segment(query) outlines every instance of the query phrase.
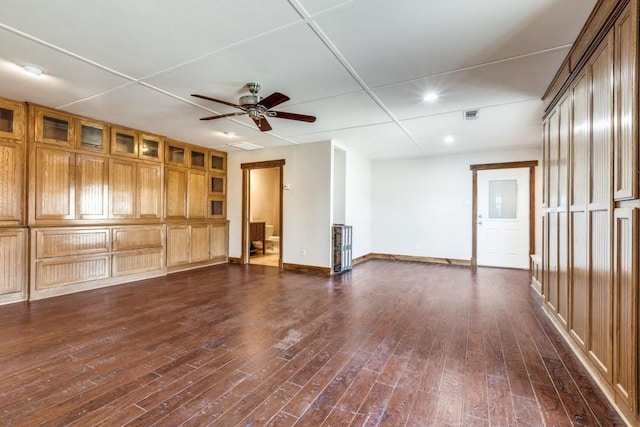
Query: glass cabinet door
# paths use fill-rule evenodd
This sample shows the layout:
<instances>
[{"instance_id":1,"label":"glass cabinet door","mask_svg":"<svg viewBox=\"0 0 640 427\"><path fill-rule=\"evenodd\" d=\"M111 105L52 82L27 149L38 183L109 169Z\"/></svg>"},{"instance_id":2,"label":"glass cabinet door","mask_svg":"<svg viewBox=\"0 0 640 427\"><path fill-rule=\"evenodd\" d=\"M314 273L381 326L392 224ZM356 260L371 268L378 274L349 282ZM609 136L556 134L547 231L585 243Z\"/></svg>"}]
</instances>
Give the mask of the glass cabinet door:
<instances>
[{"instance_id":1,"label":"glass cabinet door","mask_svg":"<svg viewBox=\"0 0 640 427\"><path fill-rule=\"evenodd\" d=\"M80 120L78 128L79 128L79 134L77 140L78 146L77 148L85 149L93 151L106 152L108 143L108 126L99 123L95 123L83 120Z\"/></svg>"},{"instance_id":2,"label":"glass cabinet door","mask_svg":"<svg viewBox=\"0 0 640 427\"><path fill-rule=\"evenodd\" d=\"M142 159L157 161L162 161L162 138L155 136L143 135L142 138L140 151L138 156Z\"/></svg>"},{"instance_id":3,"label":"glass cabinet door","mask_svg":"<svg viewBox=\"0 0 640 427\"><path fill-rule=\"evenodd\" d=\"M202 169L206 168L205 161L206 163L206 156L205 152L191 149L190 152L190 166L193 168L202 168Z\"/></svg>"},{"instance_id":4,"label":"glass cabinet door","mask_svg":"<svg viewBox=\"0 0 640 427\"><path fill-rule=\"evenodd\" d=\"M224 176L211 175L210 178L210 187L209 191L211 194L220 195L224 195L225 191L225 180Z\"/></svg>"},{"instance_id":5,"label":"glass cabinet door","mask_svg":"<svg viewBox=\"0 0 640 427\"><path fill-rule=\"evenodd\" d=\"M210 170L220 172L224 172L226 168L226 159L224 154L216 152L211 152L209 158L210 161L209 166Z\"/></svg>"},{"instance_id":6,"label":"glass cabinet door","mask_svg":"<svg viewBox=\"0 0 640 427\"><path fill-rule=\"evenodd\" d=\"M24 136L25 122L25 108L24 104L7 101L0 99L0 137L9 139L22 140Z\"/></svg>"},{"instance_id":7,"label":"glass cabinet door","mask_svg":"<svg viewBox=\"0 0 640 427\"><path fill-rule=\"evenodd\" d=\"M186 166L186 147L172 143L167 143L167 151L165 159L166 163L174 164L181 166Z\"/></svg>"},{"instance_id":8,"label":"glass cabinet door","mask_svg":"<svg viewBox=\"0 0 640 427\"><path fill-rule=\"evenodd\" d=\"M224 218L226 214L225 209L225 204L224 199L220 198L210 198L209 203L209 218Z\"/></svg>"},{"instance_id":9,"label":"glass cabinet door","mask_svg":"<svg viewBox=\"0 0 640 427\"><path fill-rule=\"evenodd\" d=\"M136 132L122 129L112 128L111 137L111 153L114 154L130 157L137 157L138 153L138 135Z\"/></svg>"},{"instance_id":10,"label":"glass cabinet door","mask_svg":"<svg viewBox=\"0 0 640 427\"><path fill-rule=\"evenodd\" d=\"M35 138L37 142L73 147L74 145L73 122L72 117L60 113L54 112L39 108L36 111Z\"/></svg>"}]
</instances>

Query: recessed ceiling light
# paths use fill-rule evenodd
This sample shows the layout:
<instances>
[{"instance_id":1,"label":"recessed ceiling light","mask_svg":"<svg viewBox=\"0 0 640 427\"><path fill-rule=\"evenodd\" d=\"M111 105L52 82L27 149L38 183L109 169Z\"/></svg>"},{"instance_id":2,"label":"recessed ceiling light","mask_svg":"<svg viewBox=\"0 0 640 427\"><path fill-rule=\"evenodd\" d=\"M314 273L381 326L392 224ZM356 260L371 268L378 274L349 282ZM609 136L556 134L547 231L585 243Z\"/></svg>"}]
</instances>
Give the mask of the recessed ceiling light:
<instances>
[{"instance_id":1,"label":"recessed ceiling light","mask_svg":"<svg viewBox=\"0 0 640 427\"><path fill-rule=\"evenodd\" d=\"M454 138L454 137L450 135L446 135L444 139L444 142L448 144L453 143L455 139Z\"/></svg>"},{"instance_id":2,"label":"recessed ceiling light","mask_svg":"<svg viewBox=\"0 0 640 427\"><path fill-rule=\"evenodd\" d=\"M439 95L437 93L431 92L424 95L423 100L426 102L432 102L438 99Z\"/></svg>"},{"instance_id":3,"label":"recessed ceiling light","mask_svg":"<svg viewBox=\"0 0 640 427\"><path fill-rule=\"evenodd\" d=\"M41 68L34 65L27 65L23 66L24 71L35 76L39 76L43 74L44 73L42 69Z\"/></svg>"}]
</instances>

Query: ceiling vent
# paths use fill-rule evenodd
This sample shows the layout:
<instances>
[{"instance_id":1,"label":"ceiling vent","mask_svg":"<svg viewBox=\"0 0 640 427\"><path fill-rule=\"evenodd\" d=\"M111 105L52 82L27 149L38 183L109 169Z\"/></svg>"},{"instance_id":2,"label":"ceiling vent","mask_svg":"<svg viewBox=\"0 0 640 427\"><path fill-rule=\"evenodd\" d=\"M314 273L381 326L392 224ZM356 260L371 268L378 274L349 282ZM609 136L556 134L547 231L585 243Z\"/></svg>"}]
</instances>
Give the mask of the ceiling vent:
<instances>
[{"instance_id":1,"label":"ceiling vent","mask_svg":"<svg viewBox=\"0 0 640 427\"><path fill-rule=\"evenodd\" d=\"M463 112L463 116L464 120L474 120L478 118L479 114L479 110L468 110Z\"/></svg>"}]
</instances>

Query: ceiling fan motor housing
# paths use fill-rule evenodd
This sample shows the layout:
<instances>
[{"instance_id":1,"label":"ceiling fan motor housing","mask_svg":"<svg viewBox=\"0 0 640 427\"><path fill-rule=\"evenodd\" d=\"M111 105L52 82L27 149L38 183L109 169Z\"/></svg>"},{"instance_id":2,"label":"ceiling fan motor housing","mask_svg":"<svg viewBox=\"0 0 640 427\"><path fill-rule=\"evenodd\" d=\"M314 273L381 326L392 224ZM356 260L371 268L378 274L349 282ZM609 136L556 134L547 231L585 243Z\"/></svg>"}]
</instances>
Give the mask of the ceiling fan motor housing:
<instances>
[{"instance_id":1,"label":"ceiling fan motor housing","mask_svg":"<svg viewBox=\"0 0 640 427\"><path fill-rule=\"evenodd\" d=\"M253 106L260 102L261 98L259 95L253 94L251 95L247 95L240 97L239 101L239 105L246 108Z\"/></svg>"}]
</instances>

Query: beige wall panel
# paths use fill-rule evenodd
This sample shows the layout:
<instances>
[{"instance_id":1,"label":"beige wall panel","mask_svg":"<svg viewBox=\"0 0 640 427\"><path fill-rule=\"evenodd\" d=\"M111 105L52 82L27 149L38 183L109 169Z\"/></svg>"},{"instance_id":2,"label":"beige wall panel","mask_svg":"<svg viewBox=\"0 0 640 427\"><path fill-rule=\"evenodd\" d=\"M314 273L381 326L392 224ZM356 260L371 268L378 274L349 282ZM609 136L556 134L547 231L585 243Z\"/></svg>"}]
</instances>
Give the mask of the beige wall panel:
<instances>
[{"instance_id":1,"label":"beige wall panel","mask_svg":"<svg viewBox=\"0 0 640 427\"><path fill-rule=\"evenodd\" d=\"M188 178L188 218L205 218L207 214L207 207L208 185L207 176L205 172L189 171Z\"/></svg>"},{"instance_id":2,"label":"beige wall panel","mask_svg":"<svg viewBox=\"0 0 640 427\"><path fill-rule=\"evenodd\" d=\"M614 379L613 384L618 393L632 410L636 410L637 406L637 375L638 311L637 300L638 272L636 264L638 255L638 209L616 209L615 214L615 286L614 341L614 362L613 371Z\"/></svg>"},{"instance_id":3,"label":"beige wall panel","mask_svg":"<svg viewBox=\"0 0 640 427\"><path fill-rule=\"evenodd\" d=\"M0 230L0 303L3 295L18 293L24 293L26 281L26 231L23 229L19 230Z\"/></svg>"},{"instance_id":4,"label":"beige wall panel","mask_svg":"<svg viewBox=\"0 0 640 427\"><path fill-rule=\"evenodd\" d=\"M568 240L569 236L568 231L568 216L567 212L559 212L558 217L558 302L557 310L560 317L565 326L568 322L569 316L569 270L568 261L569 263Z\"/></svg>"},{"instance_id":5,"label":"beige wall panel","mask_svg":"<svg viewBox=\"0 0 640 427\"><path fill-rule=\"evenodd\" d=\"M64 151L47 149L38 147L36 153L35 178L36 182L35 195L36 200L35 219L74 219L75 215L75 178L74 169L75 158L74 154Z\"/></svg>"},{"instance_id":6,"label":"beige wall panel","mask_svg":"<svg viewBox=\"0 0 640 427\"><path fill-rule=\"evenodd\" d=\"M210 224L210 259L223 259L227 257L228 240L227 227L227 223L219 225L215 224Z\"/></svg>"},{"instance_id":7,"label":"beige wall panel","mask_svg":"<svg viewBox=\"0 0 640 427\"><path fill-rule=\"evenodd\" d=\"M162 170L161 165L151 165L141 163L137 165L138 209L138 217L143 218L162 218Z\"/></svg>"},{"instance_id":8,"label":"beige wall panel","mask_svg":"<svg viewBox=\"0 0 640 427\"><path fill-rule=\"evenodd\" d=\"M143 226L121 227L113 229L113 251L129 250L164 246L164 231L165 227L161 224L156 226Z\"/></svg>"},{"instance_id":9,"label":"beige wall panel","mask_svg":"<svg viewBox=\"0 0 640 427\"><path fill-rule=\"evenodd\" d=\"M570 329L575 340L585 351L589 327L589 302L590 300L588 266L587 261L588 251L586 212L571 212L572 221L571 248L572 252L571 261L571 291L570 295L571 301L571 314Z\"/></svg>"},{"instance_id":10,"label":"beige wall panel","mask_svg":"<svg viewBox=\"0 0 640 427\"><path fill-rule=\"evenodd\" d=\"M151 271L160 270L164 268L164 248L153 249L130 251L113 254L112 261L112 276L116 277L129 274L141 273Z\"/></svg>"},{"instance_id":11,"label":"beige wall panel","mask_svg":"<svg viewBox=\"0 0 640 427\"><path fill-rule=\"evenodd\" d=\"M558 311L558 245L558 218L557 213L549 213L549 231L548 264L548 291L546 295L548 304L551 306L554 311Z\"/></svg>"},{"instance_id":12,"label":"beige wall panel","mask_svg":"<svg viewBox=\"0 0 640 427\"><path fill-rule=\"evenodd\" d=\"M633 10L630 4L615 24L615 62L616 130L614 162L614 186L616 200L638 198L638 180L636 174L638 168L637 123L637 97L637 38L633 36L637 30L637 14Z\"/></svg>"},{"instance_id":13,"label":"beige wall panel","mask_svg":"<svg viewBox=\"0 0 640 427\"><path fill-rule=\"evenodd\" d=\"M559 145L559 114L557 108L549 118L549 184L548 188L549 194L549 207L554 208L558 206L558 163L559 151L558 153Z\"/></svg>"},{"instance_id":14,"label":"beige wall panel","mask_svg":"<svg viewBox=\"0 0 640 427\"><path fill-rule=\"evenodd\" d=\"M76 158L77 169L76 174L77 215L79 219L97 219L106 218L108 214L108 160L103 157L90 156L78 154Z\"/></svg>"},{"instance_id":15,"label":"beige wall panel","mask_svg":"<svg viewBox=\"0 0 640 427\"><path fill-rule=\"evenodd\" d=\"M190 244L191 256L190 262L199 262L209 260L209 228L208 224L199 224L191 226Z\"/></svg>"},{"instance_id":16,"label":"beige wall panel","mask_svg":"<svg viewBox=\"0 0 640 427\"><path fill-rule=\"evenodd\" d=\"M109 255L100 255L102 256L58 258L36 262L36 289L43 289L57 286L61 286L101 279L105 279L109 277Z\"/></svg>"},{"instance_id":17,"label":"beige wall panel","mask_svg":"<svg viewBox=\"0 0 640 427\"><path fill-rule=\"evenodd\" d=\"M190 253L189 236L189 225L172 225L168 226L167 247L167 265L172 266L187 263L189 262Z\"/></svg>"},{"instance_id":18,"label":"beige wall panel","mask_svg":"<svg viewBox=\"0 0 640 427\"><path fill-rule=\"evenodd\" d=\"M586 207L589 181L588 167L589 163L588 154L590 134L590 110L589 105L590 101L589 90L590 74L584 74L577 79L573 92L573 123L571 147L571 163L572 167L571 176L571 198L570 203L572 207L579 206L583 211Z\"/></svg>"},{"instance_id":19,"label":"beige wall panel","mask_svg":"<svg viewBox=\"0 0 640 427\"><path fill-rule=\"evenodd\" d=\"M549 290L549 243L549 214L544 212L542 219L542 272L541 276L542 278L542 290L541 292L546 302L547 298Z\"/></svg>"},{"instance_id":20,"label":"beige wall panel","mask_svg":"<svg viewBox=\"0 0 640 427\"><path fill-rule=\"evenodd\" d=\"M105 252L109 251L109 229L48 229L46 230L35 230L36 258L45 258L87 254Z\"/></svg>"},{"instance_id":21,"label":"beige wall panel","mask_svg":"<svg viewBox=\"0 0 640 427\"><path fill-rule=\"evenodd\" d=\"M136 181L136 163L131 161L110 159L109 185L111 218L135 218Z\"/></svg>"},{"instance_id":22,"label":"beige wall panel","mask_svg":"<svg viewBox=\"0 0 640 427\"><path fill-rule=\"evenodd\" d=\"M165 168L165 180L166 218L187 218L186 205L187 170L169 168Z\"/></svg>"},{"instance_id":23,"label":"beige wall panel","mask_svg":"<svg viewBox=\"0 0 640 427\"><path fill-rule=\"evenodd\" d=\"M608 211L591 212L591 228L590 232L591 242L590 266L591 292L590 332L589 349L598 366L606 376L610 379L612 350L612 331L611 327L612 305L611 269L610 256L610 220Z\"/></svg>"},{"instance_id":24,"label":"beige wall panel","mask_svg":"<svg viewBox=\"0 0 640 427\"><path fill-rule=\"evenodd\" d=\"M22 152L23 148L20 144L6 143L0 141L0 222L14 222L17 224L22 221L23 187L23 171L24 164Z\"/></svg>"},{"instance_id":25,"label":"beige wall panel","mask_svg":"<svg viewBox=\"0 0 640 427\"><path fill-rule=\"evenodd\" d=\"M590 203L610 203L611 197L611 165L613 141L613 101L612 84L613 64L611 38L603 40L603 48L597 52L592 65L593 86L592 91L592 116L593 120L591 150L591 180L590 184L591 192Z\"/></svg>"}]
</instances>

